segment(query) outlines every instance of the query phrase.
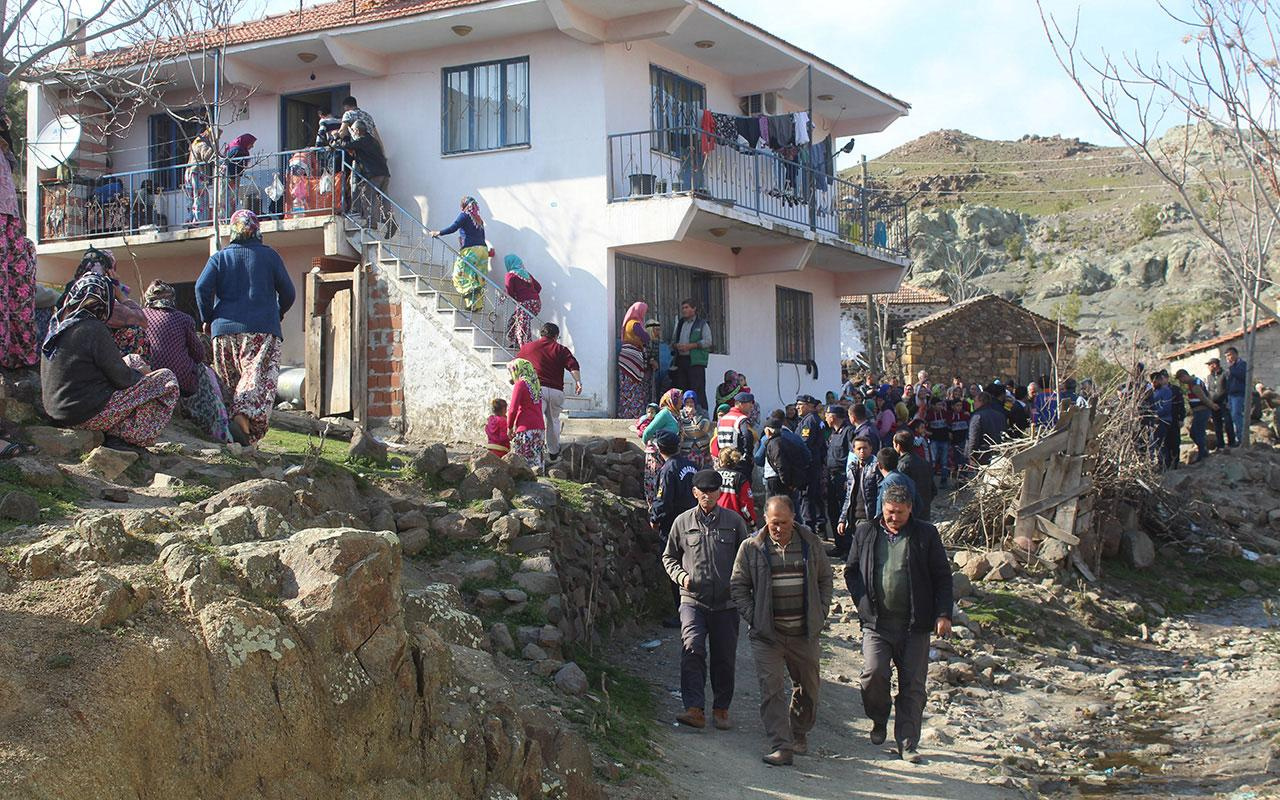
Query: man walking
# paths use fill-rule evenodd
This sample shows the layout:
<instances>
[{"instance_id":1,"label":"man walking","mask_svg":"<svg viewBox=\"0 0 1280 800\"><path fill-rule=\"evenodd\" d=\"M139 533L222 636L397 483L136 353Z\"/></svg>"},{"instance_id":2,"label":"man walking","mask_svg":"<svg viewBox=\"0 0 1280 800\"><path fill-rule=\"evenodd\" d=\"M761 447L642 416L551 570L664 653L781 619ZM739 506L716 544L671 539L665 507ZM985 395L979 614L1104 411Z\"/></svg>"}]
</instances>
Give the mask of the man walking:
<instances>
[{"instance_id":1,"label":"man walking","mask_svg":"<svg viewBox=\"0 0 1280 800\"><path fill-rule=\"evenodd\" d=\"M1245 437L1245 406L1247 394L1247 362L1239 358L1238 350L1234 347L1229 347L1225 353L1228 366L1226 383L1228 406L1234 434L1231 446L1236 446Z\"/></svg>"},{"instance_id":2,"label":"man walking","mask_svg":"<svg viewBox=\"0 0 1280 800\"><path fill-rule=\"evenodd\" d=\"M822 499L823 482L822 475L826 448L824 426L817 413L818 401L810 395L799 395L795 401L801 418L796 431L804 441L809 453L809 469L806 481L801 488L799 518L811 530L821 537L825 535L826 517Z\"/></svg>"},{"instance_id":3,"label":"man walking","mask_svg":"<svg viewBox=\"0 0 1280 800\"><path fill-rule=\"evenodd\" d=\"M832 597L832 569L821 540L805 526L796 524L793 503L786 496L777 496L767 501L764 528L741 544L736 556L731 581L731 592L736 608L748 625L748 636L757 667L761 699L761 717L773 751L762 757L765 763L774 766L792 765L794 754L808 752L807 735L815 723L819 690L819 636L826 620ZM786 677L789 673L794 686L788 694Z\"/></svg>"},{"instance_id":4,"label":"man walking","mask_svg":"<svg viewBox=\"0 0 1280 800\"><path fill-rule=\"evenodd\" d=\"M1220 359L1212 358L1207 362L1208 376L1205 380L1205 388L1213 406L1212 418L1215 435L1215 451L1236 445L1236 433L1228 409L1226 376L1221 367Z\"/></svg>"},{"instance_id":5,"label":"man walking","mask_svg":"<svg viewBox=\"0 0 1280 800\"><path fill-rule=\"evenodd\" d=\"M847 589L858 610L863 636L864 667L860 681L864 708L872 723L871 742L877 746L885 742L890 706L890 671L896 667L899 690L896 697L894 737L900 757L913 763L919 760L918 746L925 703L930 632L942 637L950 635L953 598L951 569L939 534L935 526L912 518L912 497L905 487L895 485L885 491L882 515L858 525L844 573Z\"/></svg>"},{"instance_id":6,"label":"man walking","mask_svg":"<svg viewBox=\"0 0 1280 800\"><path fill-rule=\"evenodd\" d=\"M516 357L526 359L533 364L542 388L542 404L546 428L546 446L549 459L554 460L559 457L561 427L560 416L564 403L564 373L569 372L574 380L575 394L581 395L582 389L580 366L572 352L557 341L561 331L556 324L548 322L541 326L539 339L525 343L519 350Z\"/></svg>"},{"instance_id":7,"label":"man walking","mask_svg":"<svg viewBox=\"0 0 1280 800\"><path fill-rule=\"evenodd\" d=\"M899 458L897 471L909 478L914 486L919 503L916 517L922 521L931 521L931 504L935 494L932 478L932 471L928 462L913 451L913 438L910 431L900 431L893 436L893 447Z\"/></svg>"},{"instance_id":8,"label":"man walking","mask_svg":"<svg viewBox=\"0 0 1280 800\"><path fill-rule=\"evenodd\" d=\"M853 440L852 450L847 463L846 492L840 512L836 517L836 556L846 560L851 545L852 535L857 523L873 517L875 499L878 495L880 475L871 441L863 437L858 437Z\"/></svg>"},{"instance_id":9,"label":"man walking","mask_svg":"<svg viewBox=\"0 0 1280 800\"><path fill-rule=\"evenodd\" d=\"M697 505L676 517L669 534L663 557L664 568L680 592L679 614L681 623L681 690L685 711L676 717L677 722L699 729L705 727L705 688L708 648L710 655L710 677L713 694L713 721L716 729L727 730L731 727L728 712L734 694L736 653L740 618L730 593L730 580L738 548L751 534L742 516L718 505L722 484L721 475L715 469L705 469L693 475L693 495Z\"/></svg>"},{"instance_id":10,"label":"man walking","mask_svg":"<svg viewBox=\"0 0 1280 800\"><path fill-rule=\"evenodd\" d=\"M692 299L685 299L680 306L680 318L675 325L671 339L672 347L675 352L673 386L683 391L692 389L696 394L700 408L708 408L706 392L706 368L713 342L711 329L707 321L699 316L696 302Z\"/></svg>"},{"instance_id":11,"label":"man walking","mask_svg":"<svg viewBox=\"0 0 1280 800\"><path fill-rule=\"evenodd\" d=\"M1203 382L1200 378L1192 376L1184 369L1179 369L1176 374L1176 379L1186 387L1186 393L1192 416L1190 435L1197 448L1197 458L1195 463L1208 457L1209 451L1207 444L1207 425L1211 414L1218 410L1219 406L1211 400Z\"/></svg>"},{"instance_id":12,"label":"man walking","mask_svg":"<svg viewBox=\"0 0 1280 800\"><path fill-rule=\"evenodd\" d=\"M832 527L833 541L836 537L834 528L839 518L846 494L847 466L855 431L848 421L846 409L840 405L830 405L826 410L825 419L829 432L826 446L825 469L825 517Z\"/></svg>"}]
</instances>

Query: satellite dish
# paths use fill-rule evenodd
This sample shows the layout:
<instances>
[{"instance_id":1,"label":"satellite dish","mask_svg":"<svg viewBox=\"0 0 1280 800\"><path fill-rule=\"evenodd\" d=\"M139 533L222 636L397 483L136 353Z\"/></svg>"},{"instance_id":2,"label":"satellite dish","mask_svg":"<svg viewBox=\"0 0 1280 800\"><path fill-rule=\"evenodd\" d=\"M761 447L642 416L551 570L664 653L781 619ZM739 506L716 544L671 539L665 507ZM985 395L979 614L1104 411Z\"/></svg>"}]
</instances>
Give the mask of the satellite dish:
<instances>
[{"instance_id":1,"label":"satellite dish","mask_svg":"<svg viewBox=\"0 0 1280 800\"><path fill-rule=\"evenodd\" d=\"M30 156L39 169L55 169L69 160L79 144L82 134L82 126L74 116L62 115L53 120L44 127L35 140L28 142L27 147Z\"/></svg>"}]
</instances>

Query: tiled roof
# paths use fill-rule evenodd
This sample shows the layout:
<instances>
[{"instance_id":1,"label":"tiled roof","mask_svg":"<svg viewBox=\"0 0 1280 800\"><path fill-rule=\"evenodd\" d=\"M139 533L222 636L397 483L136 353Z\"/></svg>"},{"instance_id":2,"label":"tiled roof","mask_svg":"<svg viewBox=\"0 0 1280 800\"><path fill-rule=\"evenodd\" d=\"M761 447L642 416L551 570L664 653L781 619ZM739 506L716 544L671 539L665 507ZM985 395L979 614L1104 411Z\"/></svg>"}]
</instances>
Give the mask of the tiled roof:
<instances>
[{"instance_id":1,"label":"tiled roof","mask_svg":"<svg viewBox=\"0 0 1280 800\"><path fill-rule=\"evenodd\" d=\"M1243 338L1244 332L1243 328L1210 339L1188 345L1171 353L1166 354L1162 357L1168 361L1174 360L1222 345L1237 339ZM1276 320L1271 317L1256 324L1251 330L1255 332L1260 329L1276 324Z\"/></svg>"},{"instance_id":2,"label":"tiled roof","mask_svg":"<svg viewBox=\"0 0 1280 800\"><path fill-rule=\"evenodd\" d=\"M127 47L95 53L64 66L97 69L125 66L144 58L164 58L207 47L244 44L328 30L356 24L364 24L483 4L494 0L341 0L337 0L292 12L268 16L261 19L236 24L219 31L200 31L185 37L164 39L146 47Z\"/></svg>"},{"instance_id":3,"label":"tiled roof","mask_svg":"<svg viewBox=\"0 0 1280 800\"><path fill-rule=\"evenodd\" d=\"M992 294L986 294L967 300L923 318L910 322L904 327L908 330L915 330L956 314L980 304L985 304L991 302L1003 303L1020 311L1051 327L1058 327L1060 323L1029 310L998 295ZM1064 335L1078 337L1080 333L1067 325L1060 325Z\"/></svg>"},{"instance_id":4,"label":"tiled roof","mask_svg":"<svg viewBox=\"0 0 1280 800\"><path fill-rule=\"evenodd\" d=\"M917 305L950 304L950 298L944 294L927 288L909 284L902 284L898 291L890 294L882 294L874 295L876 302L882 305ZM847 305L853 305L865 302L865 295L843 296L840 303Z\"/></svg>"}]
</instances>

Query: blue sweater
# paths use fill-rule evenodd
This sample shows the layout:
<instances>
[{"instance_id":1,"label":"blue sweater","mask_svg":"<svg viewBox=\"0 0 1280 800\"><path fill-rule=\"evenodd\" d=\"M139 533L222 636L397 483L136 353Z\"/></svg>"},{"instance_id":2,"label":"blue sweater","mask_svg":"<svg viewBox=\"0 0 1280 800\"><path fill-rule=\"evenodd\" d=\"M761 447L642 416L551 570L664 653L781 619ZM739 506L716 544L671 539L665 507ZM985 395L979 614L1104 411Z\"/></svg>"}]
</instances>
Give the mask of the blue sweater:
<instances>
[{"instance_id":1,"label":"blue sweater","mask_svg":"<svg viewBox=\"0 0 1280 800\"><path fill-rule=\"evenodd\" d=\"M242 333L265 333L283 339L280 321L296 299L294 286L278 253L260 241L251 241L243 243L233 243L210 257L195 286L197 304L202 321L211 325L211 336Z\"/></svg>"},{"instance_id":2,"label":"blue sweater","mask_svg":"<svg viewBox=\"0 0 1280 800\"><path fill-rule=\"evenodd\" d=\"M466 212L461 212L452 224L448 227L439 231L442 236L462 231L463 239L462 248L485 245L485 235L483 227L477 227Z\"/></svg>"}]
</instances>

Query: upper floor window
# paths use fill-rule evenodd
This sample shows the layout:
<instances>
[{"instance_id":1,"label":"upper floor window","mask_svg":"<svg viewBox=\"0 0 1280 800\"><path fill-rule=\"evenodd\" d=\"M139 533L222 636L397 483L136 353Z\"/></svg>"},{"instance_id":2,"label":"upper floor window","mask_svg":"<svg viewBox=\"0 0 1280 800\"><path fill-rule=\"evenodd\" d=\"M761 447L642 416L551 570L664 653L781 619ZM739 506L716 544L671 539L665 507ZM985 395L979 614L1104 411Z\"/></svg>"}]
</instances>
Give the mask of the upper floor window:
<instances>
[{"instance_id":1,"label":"upper floor window","mask_svg":"<svg viewBox=\"0 0 1280 800\"><path fill-rule=\"evenodd\" d=\"M777 358L777 362L803 364L814 360L814 337L813 294L783 287L776 287Z\"/></svg>"},{"instance_id":2,"label":"upper floor window","mask_svg":"<svg viewBox=\"0 0 1280 800\"><path fill-rule=\"evenodd\" d=\"M173 114L161 113L151 115L148 120L148 147L149 167L153 172L152 179L159 188L171 190L179 187L182 182L182 173L189 156L190 144L205 126L202 109L180 109Z\"/></svg>"},{"instance_id":3,"label":"upper floor window","mask_svg":"<svg viewBox=\"0 0 1280 800\"><path fill-rule=\"evenodd\" d=\"M530 143L529 106L529 58L520 58L449 68L443 70L442 109L442 150L445 154L489 150Z\"/></svg>"},{"instance_id":4,"label":"upper floor window","mask_svg":"<svg viewBox=\"0 0 1280 800\"><path fill-rule=\"evenodd\" d=\"M656 147L664 152L679 155L691 148L692 136L691 129L699 127L703 111L706 107L706 90L704 85L662 68L651 65L651 101L653 130L664 132L657 136Z\"/></svg>"}]
</instances>

